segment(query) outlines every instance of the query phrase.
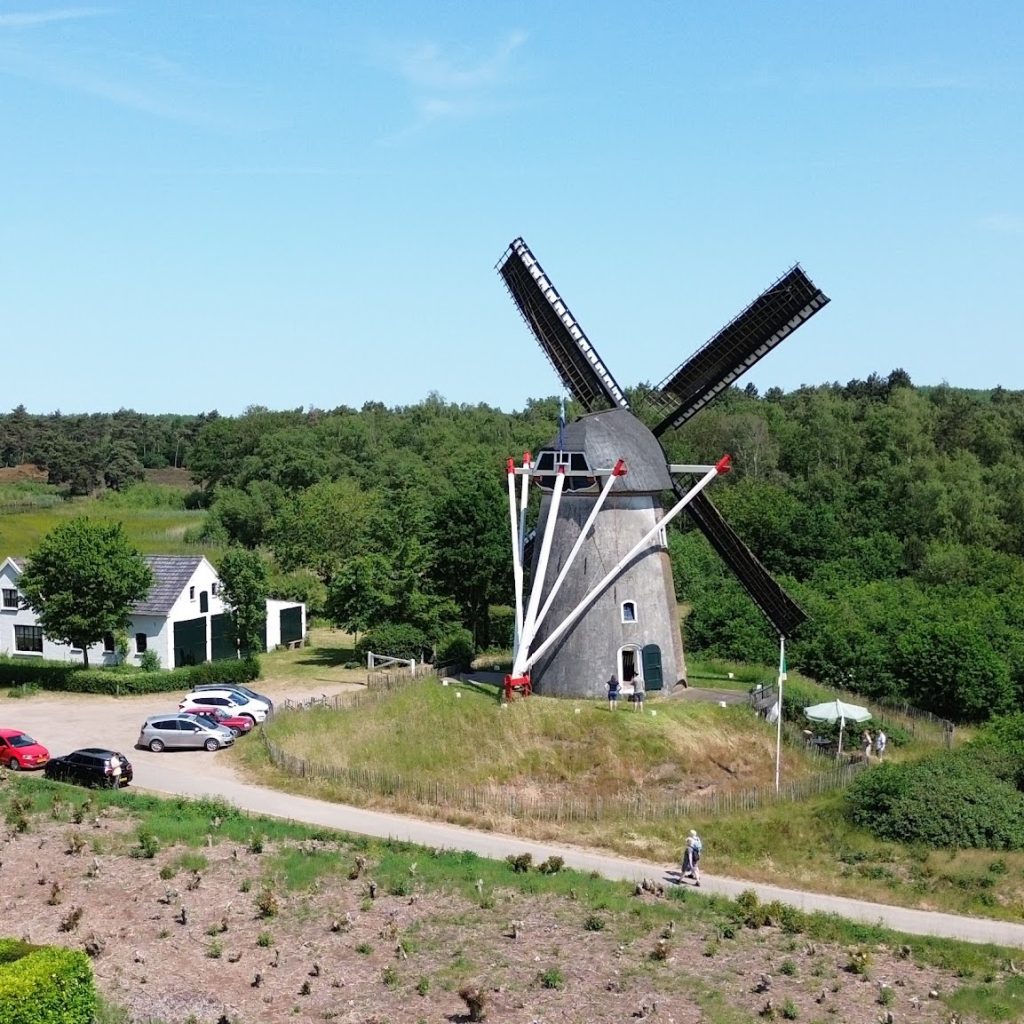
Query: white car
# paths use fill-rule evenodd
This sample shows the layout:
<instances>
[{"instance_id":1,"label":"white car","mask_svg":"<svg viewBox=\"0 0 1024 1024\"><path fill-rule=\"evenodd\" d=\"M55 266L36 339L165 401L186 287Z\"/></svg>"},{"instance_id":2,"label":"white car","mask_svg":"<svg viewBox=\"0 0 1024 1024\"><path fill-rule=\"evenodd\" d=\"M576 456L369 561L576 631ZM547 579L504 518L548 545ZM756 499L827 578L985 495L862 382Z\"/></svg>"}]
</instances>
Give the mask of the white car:
<instances>
[{"instance_id":1,"label":"white car","mask_svg":"<svg viewBox=\"0 0 1024 1024\"><path fill-rule=\"evenodd\" d=\"M190 692L179 704L179 710L187 707L208 706L222 708L234 715L250 718L254 724L263 722L268 716L270 708L267 702L251 697L231 689L201 689Z\"/></svg>"}]
</instances>

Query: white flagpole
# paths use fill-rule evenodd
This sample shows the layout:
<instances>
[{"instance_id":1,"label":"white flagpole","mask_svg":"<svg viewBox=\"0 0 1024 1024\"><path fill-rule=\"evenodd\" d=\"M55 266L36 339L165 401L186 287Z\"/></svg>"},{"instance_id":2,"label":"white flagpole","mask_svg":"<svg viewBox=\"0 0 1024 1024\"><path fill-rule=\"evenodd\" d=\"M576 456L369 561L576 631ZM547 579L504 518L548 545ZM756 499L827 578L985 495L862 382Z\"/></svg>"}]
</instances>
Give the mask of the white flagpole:
<instances>
[{"instance_id":1,"label":"white flagpole","mask_svg":"<svg viewBox=\"0 0 1024 1024\"><path fill-rule=\"evenodd\" d=\"M785 646L785 638L780 633L780 656L778 682L777 688L778 702L775 769L775 784L776 794L780 791L781 743L783 711L783 684L786 677Z\"/></svg>"}]
</instances>

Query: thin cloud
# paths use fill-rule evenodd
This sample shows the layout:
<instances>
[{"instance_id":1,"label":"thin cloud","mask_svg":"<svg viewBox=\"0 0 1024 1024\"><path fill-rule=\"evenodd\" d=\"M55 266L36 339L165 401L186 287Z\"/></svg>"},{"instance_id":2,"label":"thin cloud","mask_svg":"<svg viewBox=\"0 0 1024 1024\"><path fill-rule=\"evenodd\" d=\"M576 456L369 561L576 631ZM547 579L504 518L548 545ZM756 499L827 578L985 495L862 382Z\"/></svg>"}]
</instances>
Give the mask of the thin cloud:
<instances>
[{"instance_id":1,"label":"thin cloud","mask_svg":"<svg viewBox=\"0 0 1024 1024\"><path fill-rule=\"evenodd\" d=\"M515 55L528 39L526 33L516 30L502 40L491 52L483 56L455 57L434 43L423 43L390 52L387 63L410 87L410 101L416 116L414 122L386 141L395 142L441 121L463 120L492 114L509 107L507 91L502 89L513 77L512 63Z\"/></svg>"},{"instance_id":2,"label":"thin cloud","mask_svg":"<svg viewBox=\"0 0 1024 1024\"><path fill-rule=\"evenodd\" d=\"M47 11L27 12L12 12L0 14L0 29L7 28L22 28L78 20L106 15L111 12L105 9L95 8L60 8Z\"/></svg>"},{"instance_id":3,"label":"thin cloud","mask_svg":"<svg viewBox=\"0 0 1024 1024\"><path fill-rule=\"evenodd\" d=\"M406 80L416 87L444 92L476 90L497 84L504 79L511 57L525 42L527 37L523 31L512 32L489 56L459 66L435 44L428 43L409 48L399 55L398 62L399 71Z\"/></svg>"},{"instance_id":4,"label":"thin cloud","mask_svg":"<svg viewBox=\"0 0 1024 1024\"><path fill-rule=\"evenodd\" d=\"M984 217L980 223L983 228L994 233L1015 236L1024 236L1024 216L1002 213L997 213Z\"/></svg>"}]
</instances>

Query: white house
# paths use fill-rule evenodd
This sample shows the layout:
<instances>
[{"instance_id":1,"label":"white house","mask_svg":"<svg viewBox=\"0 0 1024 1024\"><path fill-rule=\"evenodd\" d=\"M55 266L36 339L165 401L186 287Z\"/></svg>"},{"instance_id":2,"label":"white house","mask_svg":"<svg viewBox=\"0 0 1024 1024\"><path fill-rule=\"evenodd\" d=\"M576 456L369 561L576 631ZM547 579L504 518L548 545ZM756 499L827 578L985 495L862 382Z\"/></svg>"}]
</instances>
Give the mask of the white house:
<instances>
[{"instance_id":1,"label":"white house","mask_svg":"<svg viewBox=\"0 0 1024 1024\"><path fill-rule=\"evenodd\" d=\"M163 668L237 657L230 633L230 619L219 593L219 581L213 565L203 556L147 556L146 560L154 575L154 584L148 596L131 609L129 632L129 661L137 664L146 650L156 653ZM44 638L34 611L24 607L18 584L23 565L11 557L0 564L0 654L65 661L80 661L82 651ZM267 599L266 649L302 642L306 632L306 609L303 603ZM115 664L117 659L113 636L89 649L89 664Z\"/></svg>"}]
</instances>

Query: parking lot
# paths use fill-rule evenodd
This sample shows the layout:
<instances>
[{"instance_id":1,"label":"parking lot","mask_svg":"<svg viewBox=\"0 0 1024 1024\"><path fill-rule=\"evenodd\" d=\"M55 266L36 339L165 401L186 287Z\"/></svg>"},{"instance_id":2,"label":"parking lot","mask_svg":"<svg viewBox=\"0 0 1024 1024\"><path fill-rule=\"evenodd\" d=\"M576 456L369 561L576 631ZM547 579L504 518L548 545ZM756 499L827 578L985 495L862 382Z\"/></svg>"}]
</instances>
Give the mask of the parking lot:
<instances>
[{"instance_id":1,"label":"parking lot","mask_svg":"<svg viewBox=\"0 0 1024 1024\"><path fill-rule=\"evenodd\" d=\"M142 722L149 715L175 711L186 693L175 691L164 694L123 697L47 692L16 699L0 695L0 726L22 729L48 748L51 757L62 756L77 748L93 746L111 749L125 754L134 765L134 785L168 792L193 792L197 778L237 779L229 751L179 750L154 754L148 750L135 748ZM251 688L269 695L279 709L287 697L296 700L363 689L359 684L333 683L317 685L314 693L306 683L264 684L257 680ZM238 739L237 743L260 742L251 735Z\"/></svg>"}]
</instances>

